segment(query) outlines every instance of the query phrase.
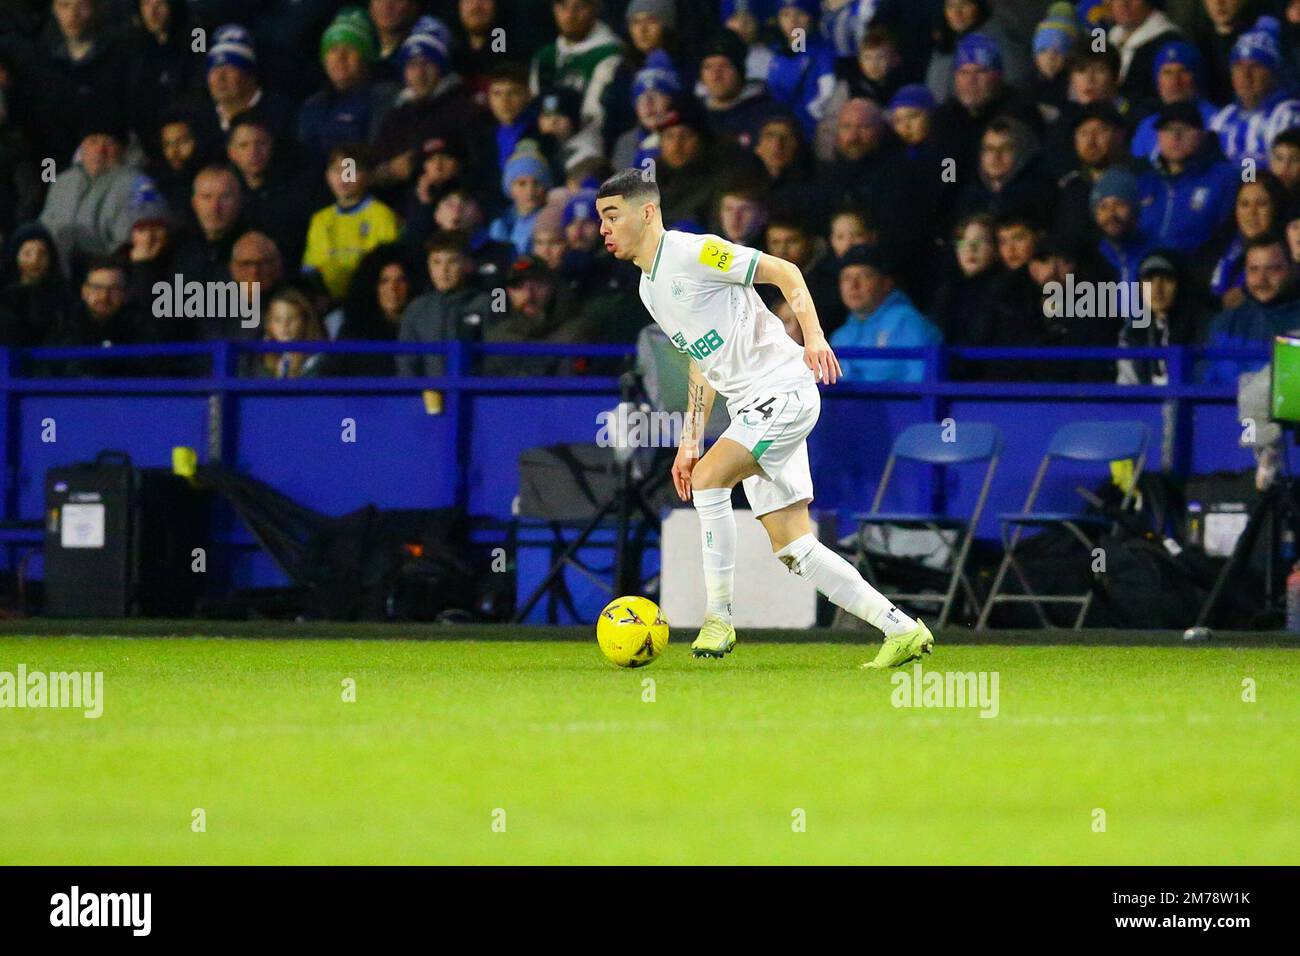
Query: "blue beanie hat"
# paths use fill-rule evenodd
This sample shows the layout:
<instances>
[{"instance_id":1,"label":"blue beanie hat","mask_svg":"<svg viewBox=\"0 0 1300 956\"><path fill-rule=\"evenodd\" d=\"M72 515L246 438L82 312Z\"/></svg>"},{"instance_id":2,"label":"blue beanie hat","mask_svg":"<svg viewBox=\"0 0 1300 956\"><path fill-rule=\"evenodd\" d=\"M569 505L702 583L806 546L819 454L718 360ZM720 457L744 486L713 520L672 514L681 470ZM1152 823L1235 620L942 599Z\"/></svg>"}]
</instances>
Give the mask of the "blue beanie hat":
<instances>
[{"instance_id":1,"label":"blue beanie hat","mask_svg":"<svg viewBox=\"0 0 1300 956\"><path fill-rule=\"evenodd\" d=\"M453 46L453 36L451 30L444 21L437 17L430 15L423 15L416 20L411 29L410 34L420 34L432 36L441 41L444 48L449 49Z\"/></svg>"},{"instance_id":2,"label":"blue beanie hat","mask_svg":"<svg viewBox=\"0 0 1300 956\"><path fill-rule=\"evenodd\" d=\"M1102 174L1092 188L1090 196L1090 209L1094 212L1099 204L1106 198L1114 197L1124 200L1136 210L1139 202L1139 190L1136 177L1129 171L1112 166Z\"/></svg>"},{"instance_id":3,"label":"blue beanie hat","mask_svg":"<svg viewBox=\"0 0 1300 956\"><path fill-rule=\"evenodd\" d=\"M901 107L920 109L928 112L934 109L936 104L933 95L925 85L916 83L906 85L900 88L889 102L888 109L893 110Z\"/></svg>"},{"instance_id":4,"label":"blue beanie hat","mask_svg":"<svg viewBox=\"0 0 1300 956\"><path fill-rule=\"evenodd\" d=\"M1056 20L1048 19L1043 21L1037 26L1033 38L1032 52L1036 55L1049 50L1063 54L1067 54L1072 50L1077 38L1077 31L1072 23Z\"/></svg>"},{"instance_id":5,"label":"blue beanie hat","mask_svg":"<svg viewBox=\"0 0 1300 956\"><path fill-rule=\"evenodd\" d=\"M562 224L566 227L576 220L581 219L589 219L594 221L598 218L596 210L596 189L583 189L574 193L565 203L562 215Z\"/></svg>"},{"instance_id":6,"label":"blue beanie hat","mask_svg":"<svg viewBox=\"0 0 1300 956\"><path fill-rule=\"evenodd\" d=\"M1194 74L1199 85L1201 81L1202 58L1195 45L1181 39L1167 41L1157 53L1153 63L1153 81L1157 80L1163 66L1169 64L1178 64L1184 67Z\"/></svg>"},{"instance_id":7,"label":"blue beanie hat","mask_svg":"<svg viewBox=\"0 0 1300 956\"><path fill-rule=\"evenodd\" d=\"M435 64L441 72L446 73L449 62L449 56L446 44L438 37L432 34L412 32L399 48L398 59L403 67L414 58L423 58Z\"/></svg>"},{"instance_id":8,"label":"blue beanie hat","mask_svg":"<svg viewBox=\"0 0 1300 956\"><path fill-rule=\"evenodd\" d=\"M248 72L253 72L256 65L256 57L251 33L239 24L228 24L217 29L213 36L212 45L208 53L206 63L209 70L220 66L231 65Z\"/></svg>"},{"instance_id":9,"label":"blue beanie hat","mask_svg":"<svg viewBox=\"0 0 1300 956\"><path fill-rule=\"evenodd\" d=\"M1247 60L1261 64L1276 73L1282 65L1282 55L1280 45L1280 25L1275 18L1265 16L1258 19L1251 29L1241 34L1233 46L1230 58L1231 65Z\"/></svg>"},{"instance_id":10,"label":"blue beanie hat","mask_svg":"<svg viewBox=\"0 0 1300 956\"><path fill-rule=\"evenodd\" d=\"M653 90L671 95L680 92L681 88L680 80L667 54L662 50L655 50L647 57L645 67L636 73L633 84L633 103L637 100L642 93Z\"/></svg>"},{"instance_id":11,"label":"blue beanie hat","mask_svg":"<svg viewBox=\"0 0 1300 956\"><path fill-rule=\"evenodd\" d=\"M1002 70L1002 57L996 41L986 34L974 32L966 35L957 44L954 66L955 70L967 65L974 64L986 69Z\"/></svg>"},{"instance_id":12,"label":"blue beanie hat","mask_svg":"<svg viewBox=\"0 0 1300 956\"><path fill-rule=\"evenodd\" d=\"M517 151L506 163L502 179L502 186L504 194L509 195L511 185L517 179L524 176L532 176L538 179L545 189L550 189L554 183L549 165L535 152Z\"/></svg>"}]
</instances>

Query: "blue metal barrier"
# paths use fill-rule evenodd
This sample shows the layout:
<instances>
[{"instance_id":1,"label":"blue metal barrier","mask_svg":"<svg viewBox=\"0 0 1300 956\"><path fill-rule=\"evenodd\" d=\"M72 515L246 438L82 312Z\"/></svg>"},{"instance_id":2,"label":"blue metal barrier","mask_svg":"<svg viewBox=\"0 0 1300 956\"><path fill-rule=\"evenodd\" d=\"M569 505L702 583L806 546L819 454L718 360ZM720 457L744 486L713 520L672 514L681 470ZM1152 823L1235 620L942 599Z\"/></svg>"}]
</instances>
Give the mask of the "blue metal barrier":
<instances>
[{"instance_id":1,"label":"blue metal barrier","mask_svg":"<svg viewBox=\"0 0 1300 956\"><path fill-rule=\"evenodd\" d=\"M10 522L42 516L44 471L50 466L88 459L103 448L124 448L144 465L167 466L172 445L195 445L204 461L220 461L261 478L318 510L339 514L372 501L387 508L461 504L472 513L509 517L518 485L518 452L537 445L595 440L598 413L618 402L617 379L607 376L551 378L487 377L470 374L474 357L488 355L618 358L635 353L633 346L361 342L301 343L217 342L212 343L0 350L1 438L4 442L3 517ZM1141 418L1165 441L1153 451L1152 465L1183 473L1248 465L1250 458L1239 447L1234 387L1195 383L1197 364L1208 359L1267 360L1265 349L1142 348L1022 349L932 347L903 349L840 348L840 358L921 358L925 377L918 383L843 382L824 390L823 422L809 443L821 509L860 510L869 501L894 434L917 421L984 420L999 422L1009 440L989 513L1016 507L1049 433L1064 421L1081 418ZM950 359L1045 362L1163 358L1169 372L1169 386L951 381L946 373ZM431 377L252 378L236 373L242 353L445 354L446 375ZM210 359L208 375L194 378L51 378L20 374L32 362L129 358L141 360L204 356ZM957 511L970 506L970 488L959 480L941 487L925 474L902 484L917 500L884 503L901 510L939 503ZM338 423L349 417L361 423L359 444L340 444ZM249 555L246 580L271 578L266 560ZM426 389L442 393L441 413L429 414L417 396ZM232 522L227 540L252 552L251 540ZM1072 487L1052 489L1069 499Z\"/></svg>"}]
</instances>

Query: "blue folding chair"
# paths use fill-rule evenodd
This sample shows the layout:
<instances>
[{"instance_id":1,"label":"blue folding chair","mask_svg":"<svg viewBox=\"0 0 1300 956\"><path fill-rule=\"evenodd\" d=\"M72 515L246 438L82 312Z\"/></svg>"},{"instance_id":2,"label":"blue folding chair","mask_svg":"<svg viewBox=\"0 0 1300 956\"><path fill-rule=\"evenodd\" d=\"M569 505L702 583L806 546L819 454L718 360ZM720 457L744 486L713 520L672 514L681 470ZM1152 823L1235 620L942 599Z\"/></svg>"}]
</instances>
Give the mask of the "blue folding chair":
<instances>
[{"instance_id":1,"label":"blue folding chair","mask_svg":"<svg viewBox=\"0 0 1300 956\"><path fill-rule=\"evenodd\" d=\"M972 607L979 607L978 598L965 572L965 567L974 534L987 500L1001 448L1001 434L996 425L979 422L962 422L949 425L926 423L909 426L895 440L870 510L853 516L858 523L856 560L874 586L879 586L867 552L865 533L869 526L885 525L932 530L938 535L945 531L955 531L958 540L937 626L945 627L954 605L958 588L963 587ZM899 459L946 468L957 465L988 462L974 509L968 518L930 512L881 512L880 507ZM937 596L932 593L893 593L887 595L892 600L933 602Z\"/></svg>"},{"instance_id":2,"label":"blue folding chair","mask_svg":"<svg viewBox=\"0 0 1300 956\"><path fill-rule=\"evenodd\" d=\"M1035 511L1034 506L1051 463L1055 458L1081 462L1104 463L1121 460L1133 460L1135 464L1130 487L1124 492L1120 509L1128 508L1136 498L1137 484L1145 463L1149 434L1148 426L1138 421L1086 421L1067 424L1056 431L1040 464L1021 512L999 514L1004 556L976 626L977 630L984 630L995 603L1031 603L1044 629L1053 627L1043 608L1047 603L1081 605L1072 629L1080 629L1094 598L1094 588L1082 595L1040 595L1034 593L1015 554L1015 548L1025 527L1063 527L1091 552L1104 530L1114 531L1115 523L1103 516L1062 512ZM1014 573L1024 592L1017 594L1003 594L1002 588L1008 569Z\"/></svg>"}]
</instances>

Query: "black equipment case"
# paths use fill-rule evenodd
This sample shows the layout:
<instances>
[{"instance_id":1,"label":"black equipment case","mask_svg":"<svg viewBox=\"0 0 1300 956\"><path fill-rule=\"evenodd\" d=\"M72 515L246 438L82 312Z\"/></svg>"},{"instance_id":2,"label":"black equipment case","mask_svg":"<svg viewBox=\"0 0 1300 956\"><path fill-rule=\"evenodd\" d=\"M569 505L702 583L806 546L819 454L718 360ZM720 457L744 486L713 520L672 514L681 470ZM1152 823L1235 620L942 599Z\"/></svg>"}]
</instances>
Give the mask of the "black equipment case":
<instances>
[{"instance_id":1,"label":"black equipment case","mask_svg":"<svg viewBox=\"0 0 1300 956\"><path fill-rule=\"evenodd\" d=\"M164 468L136 469L125 452L101 452L93 462L48 469L45 486L45 613L53 617L187 616L193 613L205 574L195 570L195 549L207 547L202 495L183 478Z\"/></svg>"}]
</instances>

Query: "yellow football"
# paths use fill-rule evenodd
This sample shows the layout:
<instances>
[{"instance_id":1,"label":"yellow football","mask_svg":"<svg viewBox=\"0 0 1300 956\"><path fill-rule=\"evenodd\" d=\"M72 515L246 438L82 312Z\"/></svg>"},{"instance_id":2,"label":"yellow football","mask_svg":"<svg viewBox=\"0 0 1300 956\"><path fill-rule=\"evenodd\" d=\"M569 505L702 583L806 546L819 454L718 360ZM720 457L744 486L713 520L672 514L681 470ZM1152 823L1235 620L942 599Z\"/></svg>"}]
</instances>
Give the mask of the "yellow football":
<instances>
[{"instance_id":1,"label":"yellow football","mask_svg":"<svg viewBox=\"0 0 1300 956\"><path fill-rule=\"evenodd\" d=\"M607 659L621 667L640 667L650 664L662 653L669 641L669 626L658 606L647 598L636 596L624 596L611 601L601 612L597 622L596 635L601 650Z\"/></svg>"}]
</instances>

